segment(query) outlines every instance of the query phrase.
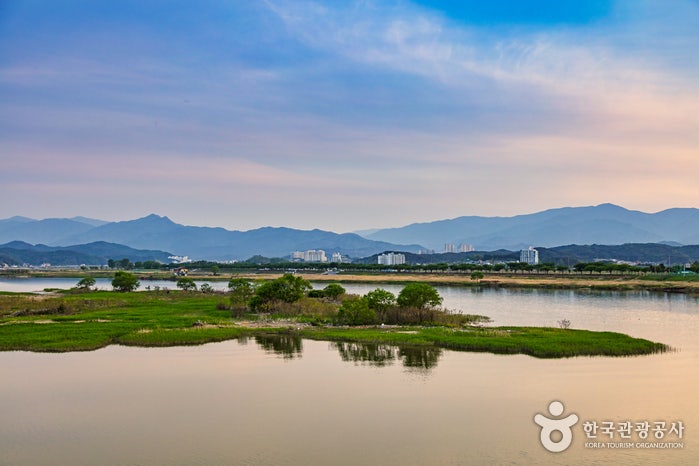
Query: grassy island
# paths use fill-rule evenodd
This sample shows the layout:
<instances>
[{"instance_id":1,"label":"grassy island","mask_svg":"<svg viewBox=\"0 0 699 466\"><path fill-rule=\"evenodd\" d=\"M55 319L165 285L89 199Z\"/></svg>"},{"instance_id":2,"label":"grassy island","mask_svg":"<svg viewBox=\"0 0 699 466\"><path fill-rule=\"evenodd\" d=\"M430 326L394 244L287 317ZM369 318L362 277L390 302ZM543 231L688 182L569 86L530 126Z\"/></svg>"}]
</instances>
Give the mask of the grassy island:
<instances>
[{"instance_id":1,"label":"grassy island","mask_svg":"<svg viewBox=\"0 0 699 466\"><path fill-rule=\"evenodd\" d=\"M525 354L542 358L555 358L590 355L623 356L655 353L667 350L665 345L616 333L556 328L483 326L484 316L463 316L433 309L442 299L432 296L422 312L415 304L402 310L381 293L364 297L324 297L317 290L308 292L296 302L252 301L256 312L238 307L235 287L228 293L189 291L165 291L129 292L76 290L42 295L11 293L0 294L0 351L68 352L93 350L114 344L145 347L191 345L240 338L286 335L315 340L487 352L505 354ZM399 322L388 325L377 323L379 318ZM261 285L256 293L246 297L265 296ZM327 293L340 290L329 286ZM273 286L267 286L268 293L274 291ZM409 298L398 296L398 302Z\"/></svg>"}]
</instances>

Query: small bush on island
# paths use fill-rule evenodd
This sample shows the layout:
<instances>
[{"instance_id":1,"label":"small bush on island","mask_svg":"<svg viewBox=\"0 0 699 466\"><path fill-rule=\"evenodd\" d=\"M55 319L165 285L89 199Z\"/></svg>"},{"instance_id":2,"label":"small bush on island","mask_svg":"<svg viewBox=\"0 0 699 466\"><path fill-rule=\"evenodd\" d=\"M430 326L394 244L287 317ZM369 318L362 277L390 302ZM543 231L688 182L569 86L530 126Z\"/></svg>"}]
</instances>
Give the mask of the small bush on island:
<instances>
[{"instance_id":1,"label":"small bush on island","mask_svg":"<svg viewBox=\"0 0 699 466\"><path fill-rule=\"evenodd\" d=\"M196 283L195 282L192 278L186 277L182 277L177 280L176 285L179 288L186 292L191 291L196 291L197 287Z\"/></svg>"},{"instance_id":2,"label":"small bush on island","mask_svg":"<svg viewBox=\"0 0 699 466\"><path fill-rule=\"evenodd\" d=\"M248 305L251 310L255 312L269 312L274 311L275 305L282 303L292 303L297 301L306 295L306 293L312 289L311 283L299 276L295 276L292 274L285 274L278 278L264 283L257 288L254 295L248 300Z\"/></svg>"},{"instance_id":3,"label":"small bush on island","mask_svg":"<svg viewBox=\"0 0 699 466\"><path fill-rule=\"evenodd\" d=\"M323 290L323 296L330 299L335 300L346 293L346 289L337 283L329 283Z\"/></svg>"},{"instance_id":4,"label":"small bush on island","mask_svg":"<svg viewBox=\"0 0 699 466\"><path fill-rule=\"evenodd\" d=\"M131 273L123 271L116 271L114 277L111 283L114 290L120 292L131 292L136 290L140 285L140 283L135 275Z\"/></svg>"},{"instance_id":5,"label":"small bush on island","mask_svg":"<svg viewBox=\"0 0 699 466\"><path fill-rule=\"evenodd\" d=\"M96 283L95 279L91 277L85 277L80 280L76 285L76 289L83 291L91 291L92 287L94 287Z\"/></svg>"},{"instance_id":6,"label":"small bush on island","mask_svg":"<svg viewBox=\"0 0 699 466\"><path fill-rule=\"evenodd\" d=\"M364 297L351 296L344 300L343 301L339 309L336 319L337 323L341 325L369 325L377 323L377 317L375 312L369 308L368 300Z\"/></svg>"},{"instance_id":7,"label":"small bush on island","mask_svg":"<svg viewBox=\"0 0 699 466\"><path fill-rule=\"evenodd\" d=\"M233 278L228 282L228 287L230 294L231 309L233 313L233 317L241 317L248 309L248 303L255 293L255 285L250 280L243 278Z\"/></svg>"}]
</instances>

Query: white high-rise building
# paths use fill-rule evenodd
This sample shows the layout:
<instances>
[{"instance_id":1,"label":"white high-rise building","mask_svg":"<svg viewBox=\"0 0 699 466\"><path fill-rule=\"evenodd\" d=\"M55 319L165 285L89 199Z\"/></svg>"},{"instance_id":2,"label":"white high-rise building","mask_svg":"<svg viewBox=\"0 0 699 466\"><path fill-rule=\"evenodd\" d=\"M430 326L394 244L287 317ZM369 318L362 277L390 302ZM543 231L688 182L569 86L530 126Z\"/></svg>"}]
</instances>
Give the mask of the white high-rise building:
<instances>
[{"instance_id":1,"label":"white high-rise building","mask_svg":"<svg viewBox=\"0 0 699 466\"><path fill-rule=\"evenodd\" d=\"M331 262L336 263L341 263L343 262L342 258L342 254L340 252L336 252L332 254L331 258Z\"/></svg>"},{"instance_id":2,"label":"white high-rise building","mask_svg":"<svg viewBox=\"0 0 699 466\"><path fill-rule=\"evenodd\" d=\"M535 265L539 263L538 251L532 247L529 247L528 249L520 251L520 262L532 265Z\"/></svg>"},{"instance_id":3,"label":"white high-rise building","mask_svg":"<svg viewBox=\"0 0 699 466\"><path fill-rule=\"evenodd\" d=\"M463 243L459 245L458 252L470 252L474 251L474 247L470 244L467 244Z\"/></svg>"},{"instance_id":4,"label":"white high-rise building","mask_svg":"<svg viewBox=\"0 0 699 466\"><path fill-rule=\"evenodd\" d=\"M456 252L456 246L452 243L446 243L444 246L444 253L452 253Z\"/></svg>"},{"instance_id":5,"label":"white high-rise building","mask_svg":"<svg viewBox=\"0 0 699 466\"><path fill-rule=\"evenodd\" d=\"M324 250L309 250L304 252L304 262L327 262L327 258Z\"/></svg>"},{"instance_id":6,"label":"white high-rise building","mask_svg":"<svg viewBox=\"0 0 699 466\"><path fill-rule=\"evenodd\" d=\"M391 252L389 253L382 254L378 256L378 264L385 265L398 265L405 264L405 255Z\"/></svg>"}]
</instances>

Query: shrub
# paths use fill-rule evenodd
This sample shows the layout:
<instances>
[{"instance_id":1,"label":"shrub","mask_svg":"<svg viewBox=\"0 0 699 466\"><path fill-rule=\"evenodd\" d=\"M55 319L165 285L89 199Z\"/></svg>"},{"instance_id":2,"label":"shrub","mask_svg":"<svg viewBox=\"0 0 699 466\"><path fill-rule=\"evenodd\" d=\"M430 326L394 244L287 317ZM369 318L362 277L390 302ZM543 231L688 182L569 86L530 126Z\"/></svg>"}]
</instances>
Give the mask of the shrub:
<instances>
[{"instance_id":1,"label":"shrub","mask_svg":"<svg viewBox=\"0 0 699 466\"><path fill-rule=\"evenodd\" d=\"M76 285L77 288L81 290L89 291L96 284L96 280L94 278L90 277L85 277L80 280Z\"/></svg>"},{"instance_id":2,"label":"shrub","mask_svg":"<svg viewBox=\"0 0 699 466\"><path fill-rule=\"evenodd\" d=\"M114 277L112 281L112 285L115 291L122 292L131 292L137 289L140 284L137 277L133 274L128 272L122 271L116 271Z\"/></svg>"},{"instance_id":3,"label":"shrub","mask_svg":"<svg viewBox=\"0 0 699 466\"><path fill-rule=\"evenodd\" d=\"M196 291L197 287L196 283L195 282L192 278L186 277L182 277L177 280L176 285L177 287L182 289L184 291Z\"/></svg>"},{"instance_id":4,"label":"shrub","mask_svg":"<svg viewBox=\"0 0 699 466\"><path fill-rule=\"evenodd\" d=\"M290 274L284 274L283 276L271 281L266 282L259 286L255 292L255 295L250 299L248 303L251 309L256 312L272 310L273 304L281 302L288 303L292 303L302 298L312 288L311 283L301 277Z\"/></svg>"},{"instance_id":5,"label":"shrub","mask_svg":"<svg viewBox=\"0 0 699 466\"><path fill-rule=\"evenodd\" d=\"M335 300L347 292L340 284L334 283L330 283L323 289L323 293L325 297Z\"/></svg>"},{"instance_id":6,"label":"shrub","mask_svg":"<svg viewBox=\"0 0 699 466\"><path fill-rule=\"evenodd\" d=\"M338 323L346 325L369 325L377 323L377 317L375 312L369 308L368 302L365 297L356 297L352 296L344 300L338 312L337 319Z\"/></svg>"},{"instance_id":7,"label":"shrub","mask_svg":"<svg viewBox=\"0 0 699 466\"><path fill-rule=\"evenodd\" d=\"M431 285L424 283L410 283L404 287L399 294L396 301L400 307L409 308L427 309L437 307L442 303L442 299L437 290Z\"/></svg>"},{"instance_id":8,"label":"shrub","mask_svg":"<svg viewBox=\"0 0 699 466\"><path fill-rule=\"evenodd\" d=\"M387 315L390 309L396 306L396 298L394 294L384 289L377 289L370 292L365 296L370 309L376 313L379 322L386 323Z\"/></svg>"}]
</instances>

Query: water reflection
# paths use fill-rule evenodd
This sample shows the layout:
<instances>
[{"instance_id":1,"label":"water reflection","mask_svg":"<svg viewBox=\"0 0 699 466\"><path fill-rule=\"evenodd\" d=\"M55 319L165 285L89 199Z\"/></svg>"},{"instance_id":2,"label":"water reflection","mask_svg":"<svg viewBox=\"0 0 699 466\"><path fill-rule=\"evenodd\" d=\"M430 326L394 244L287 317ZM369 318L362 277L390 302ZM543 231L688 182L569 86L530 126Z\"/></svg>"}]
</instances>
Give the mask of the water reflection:
<instances>
[{"instance_id":1,"label":"water reflection","mask_svg":"<svg viewBox=\"0 0 699 466\"><path fill-rule=\"evenodd\" d=\"M371 366L380 367L391 365L396 358L397 348L392 346L381 344L367 344L352 342L330 342L330 348L338 351L342 360L346 362L362 363L366 363Z\"/></svg>"},{"instance_id":2,"label":"water reflection","mask_svg":"<svg viewBox=\"0 0 699 466\"><path fill-rule=\"evenodd\" d=\"M383 344L350 342L329 342L330 349L337 350L343 362L354 362L357 365L366 365L374 367L384 367L391 366L396 361L400 361L404 367L414 370L427 372L436 367L442 352L441 348L431 347L415 347L411 346L401 347ZM302 337L295 335L259 335L254 337L255 341L264 351L280 356L286 360L298 359L302 357L303 349ZM244 344L248 341L240 341Z\"/></svg>"},{"instance_id":3,"label":"water reflection","mask_svg":"<svg viewBox=\"0 0 699 466\"><path fill-rule=\"evenodd\" d=\"M436 366L439 359L442 353L442 349L435 347L401 347L398 351L399 358L402 358L404 366L409 368L429 370Z\"/></svg>"},{"instance_id":4,"label":"water reflection","mask_svg":"<svg viewBox=\"0 0 699 466\"><path fill-rule=\"evenodd\" d=\"M353 342L332 342L329 347L338 351L342 360L346 362L353 362L356 364L365 364L376 367L381 367L392 365L394 361L401 360L403 366L408 368L428 371L436 366L442 352L441 348L429 347L398 347L382 344L369 344Z\"/></svg>"},{"instance_id":5,"label":"water reflection","mask_svg":"<svg viewBox=\"0 0 699 466\"><path fill-rule=\"evenodd\" d=\"M303 349L302 338L296 335L259 335L254 337L258 345L264 350L279 356L286 360L301 358Z\"/></svg>"}]
</instances>

